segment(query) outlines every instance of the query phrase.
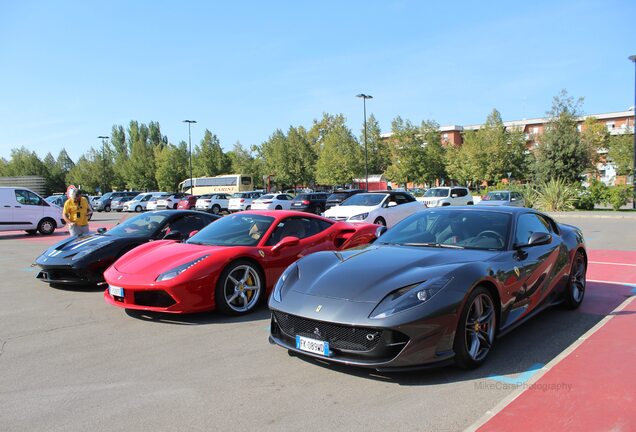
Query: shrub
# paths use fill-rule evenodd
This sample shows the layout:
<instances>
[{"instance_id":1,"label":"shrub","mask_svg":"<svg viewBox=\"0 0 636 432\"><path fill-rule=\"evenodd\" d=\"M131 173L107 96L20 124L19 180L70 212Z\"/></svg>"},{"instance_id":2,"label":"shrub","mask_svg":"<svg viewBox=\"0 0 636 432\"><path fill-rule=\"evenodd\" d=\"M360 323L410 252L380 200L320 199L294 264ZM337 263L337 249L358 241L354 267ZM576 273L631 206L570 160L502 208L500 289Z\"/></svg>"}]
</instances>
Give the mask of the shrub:
<instances>
[{"instance_id":1,"label":"shrub","mask_svg":"<svg viewBox=\"0 0 636 432\"><path fill-rule=\"evenodd\" d=\"M628 203L629 199L631 196L631 190L628 186L622 185L617 186L609 187L606 195L606 203L608 204L616 211Z\"/></svg>"},{"instance_id":2,"label":"shrub","mask_svg":"<svg viewBox=\"0 0 636 432\"><path fill-rule=\"evenodd\" d=\"M573 185L567 183L561 179L552 179L540 185L537 191L536 207L544 211L570 211L574 209L574 204L578 198L577 188Z\"/></svg>"},{"instance_id":3,"label":"shrub","mask_svg":"<svg viewBox=\"0 0 636 432\"><path fill-rule=\"evenodd\" d=\"M584 190L579 191L578 201L574 204L577 209L586 210L593 210L596 203L591 192L587 189L582 189Z\"/></svg>"}]
</instances>

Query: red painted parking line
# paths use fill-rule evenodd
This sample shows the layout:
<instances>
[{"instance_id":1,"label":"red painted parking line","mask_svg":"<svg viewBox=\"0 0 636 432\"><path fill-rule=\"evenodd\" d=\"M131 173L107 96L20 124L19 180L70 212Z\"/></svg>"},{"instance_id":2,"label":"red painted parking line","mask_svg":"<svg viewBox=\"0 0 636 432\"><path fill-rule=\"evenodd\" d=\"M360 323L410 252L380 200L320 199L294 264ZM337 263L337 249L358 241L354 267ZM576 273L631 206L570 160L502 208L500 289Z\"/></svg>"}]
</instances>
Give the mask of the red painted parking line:
<instances>
[{"instance_id":1,"label":"red painted parking line","mask_svg":"<svg viewBox=\"0 0 636 432\"><path fill-rule=\"evenodd\" d=\"M636 251L627 251L605 250L588 250L588 260L591 262L601 262L605 263L626 264L636 264Z\"/></svg>"},{"instance_id":2,"label":"red painted parking line","mask_svg":"<svg viewBox=\"0 0 636 432\"><path fill-rule=\"evenodd\" d=\"M636 297L631 297L633 288L630 284L636 284L636 267L627 264L636 263L636 252L612 251L589 251L588 286L585 299L578 312L607 315L602 321L546 366L547 372L540 374L508 402L503 402L488 418L478 431L507 431L512 429L522 431L549 430L581 431L636 430L636 345L633 340L636 329ZM528 413L534 413L529 420Z\"/></svg>"},{"instance_id":3,"label":"red painted parking line","mask_svg":"<svg viewBox=\"0 0 636 432\"><path fill-rule=\"evenodd\" d=\"M620 309L612 313L612 317L563 359L542 376L502 410L482 426L479 431L527 431L548 430L571 431L621 431L634 430L636 423L636 345L633 341L633 336L636 332L636 303L633 296Z\"/></svg>"}]
</instances>

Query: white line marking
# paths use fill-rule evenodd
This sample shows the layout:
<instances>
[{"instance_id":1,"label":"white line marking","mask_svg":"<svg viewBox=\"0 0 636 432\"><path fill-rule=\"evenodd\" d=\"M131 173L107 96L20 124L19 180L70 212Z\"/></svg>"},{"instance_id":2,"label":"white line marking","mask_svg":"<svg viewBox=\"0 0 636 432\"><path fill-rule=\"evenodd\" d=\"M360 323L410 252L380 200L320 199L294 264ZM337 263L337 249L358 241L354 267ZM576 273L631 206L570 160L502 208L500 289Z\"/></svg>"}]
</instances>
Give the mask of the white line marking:
<instances>
[{"instance_id":1,"label":"white line marking","mask_svg":"<svg viewBox=\"0 0 636 432\"><path fill-rule=\"evenodd\" d=\"M590 261L587 263L591 264L610 265L627 266L636 267L636 264L628 263L621 263L603 262Z\"/></svg>"},{"instance_id":2,"label":"white line marking","mask_svg":"<svg viewBox=\"0 0 636 432\"><path fill-rule=\"evenodd\" d=\"M586 282L602 283L609 284L620 285L627 286L631 287L636 286L636 284L633 283L619 282L610 281L598 280L587 279Z\"/></svg>"},{"instance_id":3,"label":"white line marking","mask_svg":"<svg viewBox=\"0 0 636 432\"><path fill-rule=\"evenodd\" d=\"M492 409L487 411L481 418L465 429L465 431L476 431L496 415L503 410L526 391L533 384L543 377L546 373L569 355L586 340L595 333L617 315L616 313L622 310L630 304L636 297L632 295L589 330L553 359L531 378L519 390L515 391L502 400Z\"/></svg>"}]
</instances>

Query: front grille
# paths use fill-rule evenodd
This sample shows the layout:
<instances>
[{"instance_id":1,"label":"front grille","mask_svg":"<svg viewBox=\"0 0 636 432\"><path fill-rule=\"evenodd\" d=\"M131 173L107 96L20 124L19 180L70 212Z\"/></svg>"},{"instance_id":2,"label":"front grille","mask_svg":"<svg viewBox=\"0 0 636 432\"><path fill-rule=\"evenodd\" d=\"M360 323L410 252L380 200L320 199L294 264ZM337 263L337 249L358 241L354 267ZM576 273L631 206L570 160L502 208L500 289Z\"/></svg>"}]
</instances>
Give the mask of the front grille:
<instances>
[{"instance_id":1,"label":"front grille","mask_svg":"<svg viewBox=\"0 0 636 432\"><path fill-rule=\"evenodd\" d=\"M293 338L297 335L320 340L328 341L331 348L353 351L371 351L377 346L382 337L383 330L376 329L347 326L323 322L299 317L276 311L274 311L275 318L282 332L286 334L288 337Z\"/></svg>"},{"instance_id":2,"label":"front grille","mask_svg":"<svg viewBox=\"0 0 636 432\"><path fill-rule=\"evenodd\" d=\"M335 217L332 216L328 217L329 219L337 221L345 221L349 218L345 217L340 217L342 216Z\"/></svg>"},{"instance_id":3,"label":"front grille","mask_svg":"<svg viewBox=\"0 0 636 432\"><path fill-rule=\"evenodd\" d=\"M149 290L147 291L138 291L134 293L134 300L135 304L140 306L159 307L163 307L163 308L171 306L176 303L174 299L168 294L164 291L160 290Z\"/></svg>"}]
</instances>

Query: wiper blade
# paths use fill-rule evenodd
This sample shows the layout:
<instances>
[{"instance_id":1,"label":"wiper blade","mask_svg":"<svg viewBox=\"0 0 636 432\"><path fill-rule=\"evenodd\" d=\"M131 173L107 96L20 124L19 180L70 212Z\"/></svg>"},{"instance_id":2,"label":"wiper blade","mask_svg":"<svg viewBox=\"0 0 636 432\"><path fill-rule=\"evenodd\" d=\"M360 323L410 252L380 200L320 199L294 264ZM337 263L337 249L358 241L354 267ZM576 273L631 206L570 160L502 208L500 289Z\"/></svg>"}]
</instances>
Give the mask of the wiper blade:
<instances>
[{"instance_id":1,"label":"wiper blade","mask_svg":"<svg viewBox=\"0 0 636 432\"><path fill-rule=\"evenodd\" d=\"M464 249L464 246L457 245L453 244L445 244L430 242L424 242L416 243L418 242L415 242L411 243L402 243L402 245L407 246L428 247L448 248L457 249Z\"/></svg>"}]
</instances>

